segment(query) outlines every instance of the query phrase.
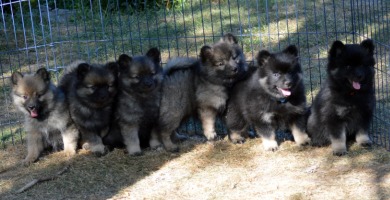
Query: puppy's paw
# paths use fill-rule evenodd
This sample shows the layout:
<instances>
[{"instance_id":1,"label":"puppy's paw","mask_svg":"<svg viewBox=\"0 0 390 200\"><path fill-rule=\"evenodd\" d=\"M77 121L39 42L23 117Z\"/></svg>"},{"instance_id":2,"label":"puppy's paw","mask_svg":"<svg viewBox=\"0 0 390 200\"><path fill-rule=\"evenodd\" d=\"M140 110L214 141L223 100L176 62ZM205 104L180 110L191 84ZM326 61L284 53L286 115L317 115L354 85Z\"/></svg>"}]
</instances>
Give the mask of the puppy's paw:
<instances>
[{"instance_id":1,"label":"puppy's paw","mask_svg":"<svg viewBox=\"0 0 390 200\"><path fill-rule=\"evenodd\" d=\"M165 151L172 152L179 152L179 147L174 143L173 143L171 139L165 139L167 140L163 140L164 146L164 148L167 150Z\"/></svg>"},{"instance_id":2,"label":"puppy's paw","mask_svg":"<svg viewBox=\"0 0 390 200\"><path fill-rule=\"evenodd\" d=\"M175 145L176 146L167 147L169 148L165 147L166 151L173 153L178 153L180 151L179 147Z\"/></svg>"},{"instance_id":3,"label":"puppy's paw","mask_svg":"<svg viewBox=\"0 0 390 200\"><path fill-rule=\"evenodd\" d=\"M243 137L238 138L230 139L230 141L234 144L241 144L245 143L246 139Z\"/></svg>"},{"instance_id":4,"label":"puppy's paw","mask_svg":"<svg viewBox=\"0 0 390 200\"><path fill-rule=\"evenodd\" d=\"M212 132L206 132L204 133L206 138L207 138L208 141L216 141L217 139L217 135L215 131L210 131Z\"/></svg>"},{"instance_id":5,"label":"puppy's paw","mask_svg":"<svg viewBox=\"0 0 390 200\"><path fill-rule=\"evenodd\" d=\"M357 134L356 137L356 141L360 146L365 147L371 147L373 143L372 142L368 135L369 134L362 132L364 133Z\"/></svg>"},{"instance_id":6,"label":"puppy's paw","mask_svg":"<svg viewBox=\"0 0 390 200\"><path fill-rule=\"evenodd\" d=\"M369 148L372 147L373 144L371 140L369 140L364 142L363 142L359 144L361 146L365 148Z\"/></svg>"},{"instance_id":7,"label":"puppy's paw","mask_svg":"<svg viewBox=\"0 0 390 200\"><path fill-rule=\"evenodd\" d=\"M346 154L347 154L347 149L346 145L344 141L334 140L332 142L332 147L333 155L338 156L342 156Z\"/></svg>"},{"instance_id":8,"label":"puppy's paw","mask_svg":"<svg viewBox=\"0 0 390 200\"><path fill-rule=\"evenodd\" d=\"M273 152L278 150L279 147L278 146L277 141L273 140L269 140L263 139L263 146L264 150L269 151L273 151Z\"/></svg>"},{"instance_id":9,"label":"puppy's paw","mask_svg":"<svg viewBox=\"0 0 390 200\"><path fill-rule=\"evenodd\" d=\"M154 140L150 140L149 143L151 149L157 149L162 146L162 144L159 140L153 139Z\"/></svg>"},{"instance_id":10,"label":"puppy's paw","mask_svg":"<svg viewBox=\"0 0 390 200\"><path fill-rule=\"evenodd\" d=\"M135 145L133 146L127 146L127 148L126 148L129 155L132 156L138 156L142 155L142 152L140 146Z\"/></svg>"},{"instance_id":11,"label":"puppy's paw","mask_svg":"<svg viewBox=\"0 0 390 200\"><path fill-rule=\"evenodd\" d=\"M26 157L23 161L22 159L21 164L22 166L26 166L26 167L31 165L33 163L39 158L35 157L37 158L33 157L28 157L30 156Z\"/></svg>"},{"instance_id":12,"label":"puppy's paw","mask_svg":"<svg viewBox=\"0 0 390 200\"><path fill-rule=\"evenodd\" d=\"M245 143L245 137L241 136L239 133L233 132L230 135L229 133L229 138L232 143L235 144L241 144Z\"/></svg>"},{"instance_id":13,"label":"puppy's paw","mask_svg":"<svg viewBox=\"0 0 390 200\"><path fill-rule=\"evenodd\" d=\"M295 141L298 146L303 146L310 145L311 143L311 139L307 136L309 135L305 135L303 136L298 139L296 139L294 138Z\"/></svg>"},{"instance_id":14,"label":"puppy's paw","mask_svg":"<svg viewBox=\"0 0 390 200\"><path fill-rule=\"evenodd\" d=\"M75 155L76 154L76 150L72 149L67 149L62 152L64 153L66 157L71 157Z\"/></svg>"},{"instance_id":15,"label":"puppy's paw","mask_svg":"<svg viewBox=\"0 0 390 200\"><path fill-rule=\"evenodd\" d=\"M96 157L100 157L106 155L109 151L109 149L105 146L103 144L103 150L100 150L100 149L97 151L92 151Z\"/></svg>"},{"instance_id":16,"label":"puppy's paw","mask_svg":"<svg viewBox=\"0 0 390 200\"><path fill-rule=\"evenodd\" d=\"M96 156L99 157L105 155L108 151L108 149L102 144L96 144L88 143L84 143L82 146L83 149L91 152Z\"/></svg>"},{"instance_id":17,"label":"puppy's paw","mask_svg":"<svg viewBox=\"0 0 390 200\"><path fill-rule=\"evenodd\" d=\"M91 145L87 142L82 145L82 149L87 150L85 151L90 151L91 147Z\"/></svg>"},{"instance_id":18,"label":"puppy's paw","mask_svg":"<svg viewBox=\"0 0 390 200\"><path fill-rule=\"evenodd\" d=\"M128 152L129 156L136 157L144 155L143 154L143 152L142 151L138 152L129 153Z\"/></svg>"},{"instance_id":19,"label":"puppy's paw","mask_svg":"<svg viewBox=\"0 0 390 200\"><path fill-rule=\"evenodd\" d=\"M333 150L333 155L336 156L342 156L347 154L347 151L345 150Z\"/></svg>"}]
</instances>

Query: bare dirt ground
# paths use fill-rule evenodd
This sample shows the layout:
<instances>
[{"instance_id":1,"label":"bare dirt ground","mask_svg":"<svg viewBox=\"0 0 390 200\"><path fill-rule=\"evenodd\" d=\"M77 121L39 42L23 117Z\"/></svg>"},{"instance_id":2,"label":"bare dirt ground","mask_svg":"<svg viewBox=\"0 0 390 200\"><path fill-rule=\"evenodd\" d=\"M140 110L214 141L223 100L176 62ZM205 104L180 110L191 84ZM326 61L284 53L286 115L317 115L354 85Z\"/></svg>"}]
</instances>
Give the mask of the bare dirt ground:
<instances>
[{"instance_id":1,"label":"bare dirt ground","mask_svg":"<svg viewBox=\"0 0 390 200\"><path fill-rule=\"evenodd\" d=\"M190 140L182 143L180 153L168 153L163 150L157 151L145 151L144 155L137 157L130 157L121 150L114 150L105 156L98 158L81 150L75 157L68 159L60 152L44 156L37 162L28 167L22 167L17 164L26 154L25 147L20 145L0 151L0 199L180 199L335 199L390 199L390 153L383 148L377 147L370 149L364 149L356 145L352 145L348 155L343 157L331 156L331 148L296 147L293 141L284 141L277 152L265 152L262 148L260 139L252 139L241 145L233 145L225 139L217 142L213 145L196 140ZM34 179L54 174L62 169L65 165L70 165L69 170L55 179L37 184L23 193L16 194L16 191Z\"/></svg>"}]
</instances>

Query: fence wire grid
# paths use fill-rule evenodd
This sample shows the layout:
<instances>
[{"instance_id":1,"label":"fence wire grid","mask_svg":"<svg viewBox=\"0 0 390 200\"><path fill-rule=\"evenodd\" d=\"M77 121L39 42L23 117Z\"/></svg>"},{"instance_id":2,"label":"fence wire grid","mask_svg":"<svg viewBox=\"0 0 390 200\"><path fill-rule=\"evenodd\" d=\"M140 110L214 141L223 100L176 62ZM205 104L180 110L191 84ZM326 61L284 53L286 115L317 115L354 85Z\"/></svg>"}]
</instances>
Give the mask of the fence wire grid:
<instances>
[{"instance_id":1,"label":"fence wire grid","mask_svg":"<svg viewBox=\"0 0 390 200\"><path fill-rule=\"evenodd\" d=\"M102 63L116 60L120 54L137 55L143 54L151 47L158 47L162 53L163 66L169 58L180 56L197 57L202 46L216 42L224 33L231 32L237 36L248 61L251 61L259 50L277 51L292 43L299 47L300 61L304 69L308 103L311 103L326 75L327 52L333 40L340 40L346 43L358 43L367 38L372 38L375 43L376 73L375 87L377 101L374 120L370 132L373 141L389 150L390 146L390 100L389 96L390 34L389 20L390 16L390 1L384 0L301 0L153 0L69 0L0 0L0 66L1 70L0 91L0 126L1 148L18 143L23 143L25 135L23 128L23 118L12 105L10 77L13 71L32 72L43 66L53 73L53 80L57 81L63 69L73 61L80 59L95 63ZM200 129L196 122L190 122L180 129L187 132ZM218 132L226 132L222 125L218 123Z\"/></svg>"}]
</instances>

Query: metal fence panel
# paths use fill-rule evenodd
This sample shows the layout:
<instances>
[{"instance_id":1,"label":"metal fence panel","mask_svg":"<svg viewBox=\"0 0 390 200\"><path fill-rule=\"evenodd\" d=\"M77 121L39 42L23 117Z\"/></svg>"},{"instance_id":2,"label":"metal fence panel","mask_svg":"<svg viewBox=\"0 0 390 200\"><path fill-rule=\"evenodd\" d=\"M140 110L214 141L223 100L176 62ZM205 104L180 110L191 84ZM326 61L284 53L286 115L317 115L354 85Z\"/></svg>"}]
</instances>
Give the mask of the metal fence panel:
<instances>
[{"instance_id":1,"label":"metal fence panel","mask_svg":"<svg viewBox=\"0 0 390 200\"><path fill-rule=\"evenodd\" d=\"M144 53L151 47L157 47L161 50L163 65L170 57L185 56L197 57L200 49L203 45L215 42L225 33L230 32L238 36L248 61L252 61L258 50L265 49L272 51L280 50L289 44L296 44L300 51L300 61L304 69L306 90L309 104L318 91L322 81L326 75L325 69L327 52L331 43L335 40L351 43L357 43L367 38L372 38L376 46L376 79L375 83L377 102L374 121L371 130L374 142L390 150L390 103L388 86L389 72L390 29L389 25L390 11L390 2L385 0L316 0L312 1L284 0L157 0L153 1L143 0L78 0L0 0L0 66L1 72L0 91L0 127L1 147L24 141L23 118L11 104L9 79L12 71L30 72L44 66L52 72L54 79L58 80L63 68L76 59L80 59L92 62L102 62L113 61L121 54L138 55ZM201 130L193 119L187 125L181 128L182 131ZM222 132L226 131L219 121L218 129Z\"/></svg>"}]
</instances>

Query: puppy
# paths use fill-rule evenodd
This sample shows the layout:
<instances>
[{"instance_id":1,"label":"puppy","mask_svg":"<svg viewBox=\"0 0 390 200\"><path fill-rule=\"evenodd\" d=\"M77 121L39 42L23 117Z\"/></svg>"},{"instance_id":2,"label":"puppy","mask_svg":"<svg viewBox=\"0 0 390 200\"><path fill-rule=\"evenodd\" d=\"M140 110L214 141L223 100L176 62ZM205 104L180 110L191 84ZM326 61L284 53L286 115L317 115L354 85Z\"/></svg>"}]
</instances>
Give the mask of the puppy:
<instances>
[{"instance_id":1,"label":"puppy","mask_svg":"<svg viewBox=\"0 0 390 200\"><path fill-rule=\"evenodd\" d=\"M112 112L112 104L115 98L117 91L117 84L118 66L116 62L111 62L104 65L90 64L83 62L77 62L66 68L66 69L64 74L60 81L59 87L65 92L67 103L69 107L71 118L80 132L81 139L80 142L83 149L89 150L97 155L103 155L106 151L101 139L108 133L111 119L110 119Z\"/></svg>"},{"instance_id":2,"label":"puppy","mask_svg":"<svg viewBox=\"0 0 390 200\"><path fill-rule=\"evenodd\" d=\"M145 147L149 146L153 148L157 147L160 143L157 134L156 129L159 113L161 93L161 85L163 78L162 68L160 64L161 60L160 51L156 48L152 48L143 56L139 56L131 57L125 54L121 55L118 60L120 74L119 77L119 90L116 107L115 116L114 127L110 133L103 141L111 146L116 147L126 146L129 155L139 155L141 152L141 147Z\"/></svg>"},{"instance_id":3,"label":"puppy","mask_svg":"<svg viewBox=\"0 0 390 200\"><path fill-rule=\"evenodd\" d=\"M209 141L215 140L217 135L215 131L215 122L217 114L224 112L229 90L240 77L247 71L247 67L244 55L235 36L228 33L218 42L210 46L206 45L201 48L200 55L200 59L184 58L177 58L169 61L164 69L165 75L162 88L162 93L159 122L159 129L162 141L165 147L168 151L178 151L177 145L172 142L170 137L173 131L178 128L183 121L190 116L199 115L202 125L204 134Z\"/></svg>"},{"instance_id":4,"label":"puppy","mask_svg":"<svg viewBox=\"0 0 390 200\"><path fill-rule=\"evenodd\" d=\"M327 80L322 86L311 107L311 113L309 116L307 129L315 146L322 146L331 144L334 155L340 156L347 153L346 143L347 139L355 139L357 143L363 146L371 146L372 143L368 135L368 131L373 117L373 113L375 106L374 81L374 67L375 63L374 54L374 45L371 39L367 39L358 44L343 44L340 40L333 43L328 55L327 76Z\"/></svg>"},{"instance_id":5,"label":"puppy","mask_svg":"<svg viewBox=\"0 0 390 200\"><path fill-rule=\"evenodd\" d=\"M77 143L79 136L78 132L70 118L68 107L65 100L65 96L63 92L52 84L49 73L45 68L41 68L35 73L24 75L18 72L14 72L11 77L13 102L17 109L24 114L25 128L27 135L27 145L28 153L23 163L27 165L37 160L42 152L47 147L51 147L55 150L59 150L63 148L68 155L73 155L76 153Z\"/></svg>"},{"instance_id":6,"label":"puppy","mask_svg":"<svg viewBox=\"0 0 390 200\"><path fill-rule=\"evenodd\" d=\"M286 127L291 130L295 141L298 145L303 145L307 144L311 141L305 131L305 110L306 102L302 71L301 67L298 61L298 50L294 45L290 45L281 52L271 53L265 50L260 51L257 56L257 70L252 73L247 79L234 86L232 91L231 98L228 103L228 108L226 116L226 122L229 129L229 138L234 143L241 143L245 140L244 136L249 126L253 126L257 133L262 138L264 149L268 151L274 151L278 149L275 132L278 129Z\"/></svg>"}]
</instances>

